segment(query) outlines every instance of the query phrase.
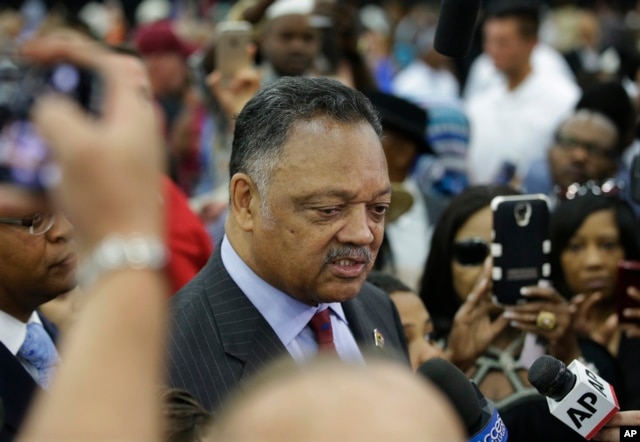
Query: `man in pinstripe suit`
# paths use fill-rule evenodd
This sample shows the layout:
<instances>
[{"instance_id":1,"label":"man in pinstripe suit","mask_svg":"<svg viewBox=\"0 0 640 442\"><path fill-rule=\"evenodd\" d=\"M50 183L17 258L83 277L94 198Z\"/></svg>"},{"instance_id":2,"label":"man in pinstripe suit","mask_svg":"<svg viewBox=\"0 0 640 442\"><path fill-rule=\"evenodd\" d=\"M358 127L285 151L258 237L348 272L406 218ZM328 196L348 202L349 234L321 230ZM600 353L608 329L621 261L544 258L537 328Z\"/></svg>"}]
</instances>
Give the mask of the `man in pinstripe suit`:
<instances>
[{"instance_id":1,"label":"man in pinstripe suit","mask_svg":"<svg viewBox=\"0 0 640 442\"><path fill-rule=\"evenodd\" d=\"M341 359L363 362L363 351L369 347L398 356L408 363L406 348L399 319L388 296L365 281L375 259L383 237L385 214L390 204L391 190L384 153L380 142L381 128L379 120L369 101L359 92L332 80L302 77L287 77L267 86L249 101L237 118L230 167L230 202L225 237L204 269L172 299L173 326L169 345L171 385L189 390L206 408L216 411L234 388L277 357L287 354L299 363L315 355L318 349L314 333L307 324L317 311L329 310L335 348Z\"/></svg>"}]
</instances>

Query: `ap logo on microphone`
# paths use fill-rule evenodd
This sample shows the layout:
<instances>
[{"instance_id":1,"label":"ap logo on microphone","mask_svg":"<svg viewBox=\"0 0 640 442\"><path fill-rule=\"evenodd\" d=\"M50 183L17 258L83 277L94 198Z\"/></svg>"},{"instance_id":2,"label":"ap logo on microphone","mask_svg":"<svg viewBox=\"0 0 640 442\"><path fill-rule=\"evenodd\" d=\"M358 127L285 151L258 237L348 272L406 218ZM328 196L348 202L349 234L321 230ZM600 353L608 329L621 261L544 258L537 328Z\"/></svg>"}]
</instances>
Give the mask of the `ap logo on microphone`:
<instances>
[{"instance_id":1,"label":"ap logo on microphone","mask_svg":"<svg viewBox=\"0 0 640 442\"><path fill-rule=\"evenodd\" d=\"M569 393L559 402L547 397L550 413L589 441L604 426L619 409L618 400L612 387L607 382L575 359L567 368L576 376L575 384Z\"/></svg>"},{"instance_id":2,"label":"ap logo on microphone","mask_svg":"<svg viewBox=\"0 0 640 442\"><path fill-rule=\"evenodd\" d=\"M622 426L620 428L620 432L619 436L621 441L640 441L640 427Z\"/></svg>"}]
</instances>

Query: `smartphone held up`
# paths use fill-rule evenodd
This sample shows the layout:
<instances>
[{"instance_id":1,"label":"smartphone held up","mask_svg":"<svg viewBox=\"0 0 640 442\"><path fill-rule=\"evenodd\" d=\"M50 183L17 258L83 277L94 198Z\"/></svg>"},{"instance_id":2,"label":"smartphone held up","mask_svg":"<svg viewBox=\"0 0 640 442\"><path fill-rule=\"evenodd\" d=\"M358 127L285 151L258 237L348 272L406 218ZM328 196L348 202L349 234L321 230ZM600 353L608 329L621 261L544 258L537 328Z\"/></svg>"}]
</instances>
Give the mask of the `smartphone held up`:
<instances>
[{"instance_id":1,"label":"smartphone held up","mask_svg":"<svg viewBox=\"0 0 640 442\"><path fill-rule=\"evenodd\" d=\"M252 41L252 28L251 24L245 21L223 21L216 26L215 35L215 60L216 67L221 73L223 83L230 81L239 70L249 67L253 62L247 48Z\"/></svg>"},{"instance_id":2,"label":"smartphone held up","mask_svg":"<svg viewBox=\"0 0 640 442\"><path fill-rule=\"evenodd\" d=\"M525 302L525 298L521 294L521 289L526 286L537 285L541 279L550 279L550 260L551 244L548 235L549 213L549 203L547 197L541 194L531 195L501 196L493 199L491 205L493 217L493 224L491 252L493 260L492 276L494 301L501 305L512 305Z\"/></svg>"}]
</instances>

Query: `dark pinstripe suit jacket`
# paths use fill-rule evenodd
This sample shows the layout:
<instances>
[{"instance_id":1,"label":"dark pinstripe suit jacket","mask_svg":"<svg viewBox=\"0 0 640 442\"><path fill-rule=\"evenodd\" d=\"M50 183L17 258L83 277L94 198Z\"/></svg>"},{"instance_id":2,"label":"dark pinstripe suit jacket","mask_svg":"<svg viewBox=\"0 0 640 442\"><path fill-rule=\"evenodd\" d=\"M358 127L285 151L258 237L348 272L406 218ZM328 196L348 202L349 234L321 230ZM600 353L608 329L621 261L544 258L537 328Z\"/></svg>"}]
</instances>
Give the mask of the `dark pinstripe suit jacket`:
<instances>
[{"instance_id":1,"label":"dark pinstripe suit jacket","mask_svg":"<svg viewBox=\"0 0 640 442\"><path fill-rule=\"evenodd\" d=\"M0 442L8 442L14 439L29 409L33 395L42 389L40 387L26 370L15 356L6 348L4 344L0 343L0 398L3 402L4 408L4 422L0 421ZM44 327L55 342L58 333L54 326L40 314L40 316Z\"/></svg>"},{"instance_id":2,"label":"dark pinstripe suit jacket","mask_svg":"<svg viewBox=\"0 0 640 442\"><path fill-rule=\"evenodd\" d=\"M195 396L205 408L213 411L217 410L233 389L276 358L288 353L271 327L231 278L223 266L219 246L203 270L189 283L172 298L172 328L169 343L169 374L171 386L185 389ZM407 348L398 315L388 295L367 283L356 298L342 304L351 330L361 349L374 348L374 327L384 335L386 349L374 351L387 352L391 356L400 357L408 364Z\"/></svg>"}]
</instances>

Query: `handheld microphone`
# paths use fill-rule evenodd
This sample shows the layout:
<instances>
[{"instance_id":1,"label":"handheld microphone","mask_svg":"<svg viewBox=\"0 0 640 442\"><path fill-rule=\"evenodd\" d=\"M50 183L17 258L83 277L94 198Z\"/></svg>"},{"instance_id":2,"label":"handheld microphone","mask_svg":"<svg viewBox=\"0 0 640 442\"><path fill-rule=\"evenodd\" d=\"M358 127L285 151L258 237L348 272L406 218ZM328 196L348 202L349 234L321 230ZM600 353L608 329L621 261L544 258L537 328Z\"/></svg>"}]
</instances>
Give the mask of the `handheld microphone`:
<instances>
[{"instance_id":1,"label":"handheld microphone","mask_svg":"<svg viewBox=\"0 0 640 442\"><path fill-rule=\"evenodd\" d=\"M476 23L480 7L481 0L442 0L441 7L435 34L434 47L439 53L453 58L464 57L469 51L473 38Z\"/></svg>"},{"instance_id":2,"label":"handheld microphone","mask_svg":"<svg viewBox=\"0 0 640 442\"><path fill-rule=\"evenodd\" d=\"M567 366L561 361L549 355L544 355L537 359L532 365L529 371L528 378L531 384L542 394L546 396L550 412L554 416L586 439L589 440L603 427L620 408L613 387L603 379L577 360Z\"/></svg>"},{"instance_id":3,"label":"handheld microphone","mask_svg":"<svg viewBox=\"0 0 640 442\"><path fill-rule=\"evenodd\" d=\"M449 361L439 358L434 358L426 361L418 368L417 372L435 384L450 400L462 419L467 431L469 442L508 442L508 432L505 425L492 402L485 398L476 385L468 379L464 373Z\"/></svg>"}]
</instances>

